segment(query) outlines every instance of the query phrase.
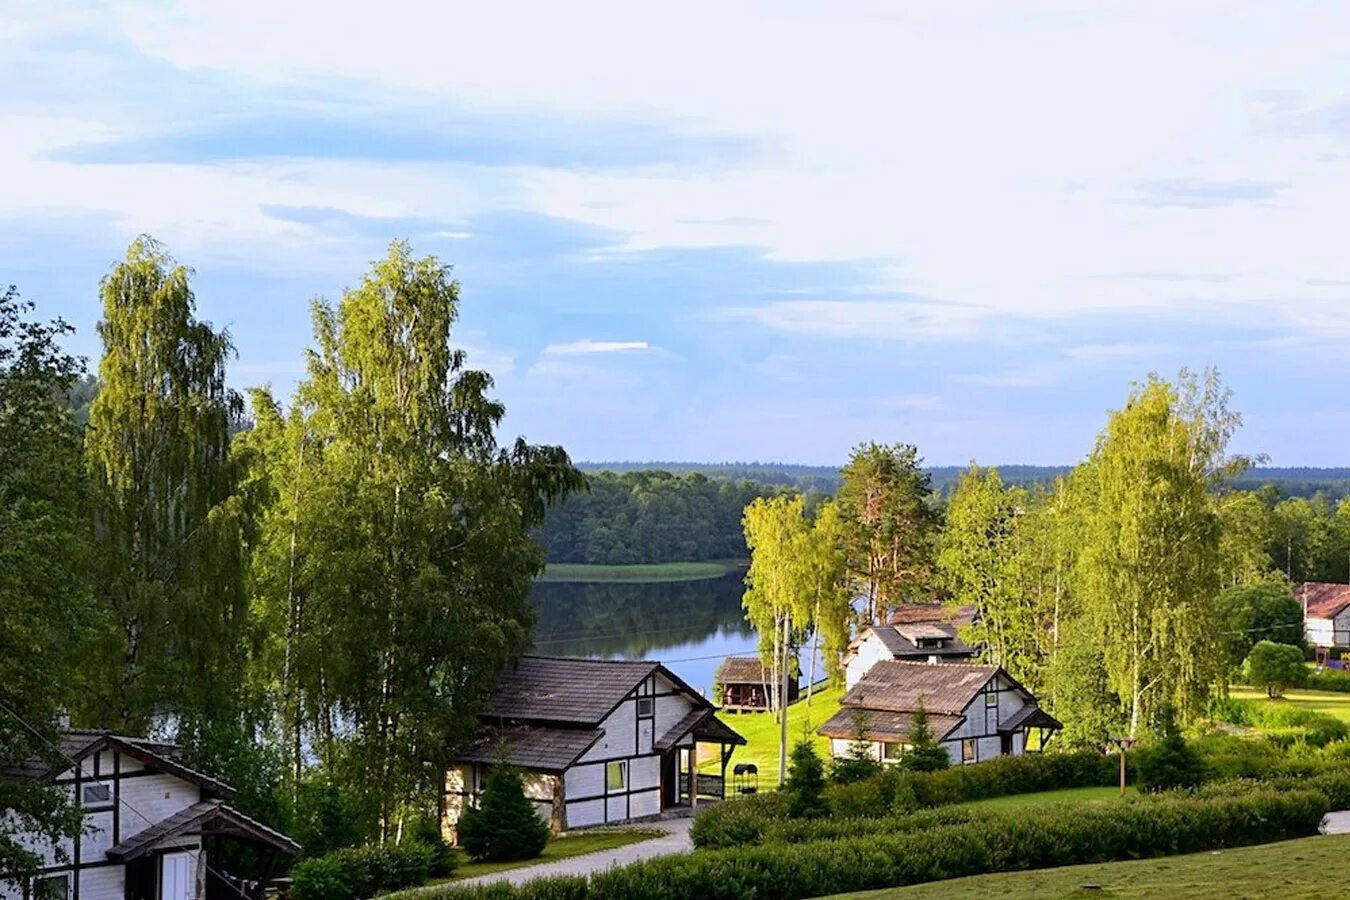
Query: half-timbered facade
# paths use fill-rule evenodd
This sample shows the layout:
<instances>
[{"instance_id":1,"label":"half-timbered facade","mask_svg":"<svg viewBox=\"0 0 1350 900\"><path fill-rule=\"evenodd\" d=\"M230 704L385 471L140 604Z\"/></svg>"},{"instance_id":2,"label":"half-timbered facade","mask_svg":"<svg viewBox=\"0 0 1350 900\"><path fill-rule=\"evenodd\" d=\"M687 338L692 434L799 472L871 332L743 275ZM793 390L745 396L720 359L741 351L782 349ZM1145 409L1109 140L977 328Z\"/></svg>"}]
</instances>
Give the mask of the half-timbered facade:
<instances>
[{"instance_id":1,"label":"half-timbered facade","mask_svg":"<svg viewBox=\"0 0 1350 900\"><path fill-rule=\"evenodd\" d=\"M953 764L968 764L1004 755L1020 755L1028 750L1030 733L1037 732L1029 745L1040 749L1061 724L1041 708L1033 695L998 666L961 663L935 664L889 660L875 663L843 697L840 712L820 727L819 733L830 738L834 757L849 757L860 738L871 755L882 762L898 762L910 747L914 712L923 707L934 738L948 753Z\"/></svg>"},{"instance_id":2,"label":"half-timbered facade","mask_svg":"<svg viewBox=\"0 0 1350 900\"><path fill-rule=\"evenodd\" d=\"M197 900L226 893L236 898L248 890L236 882L225 883L223 873L207 861L214 840L241 840L261 849L266 857L297 852L297 843L228 806L233 788L180 763L176 746L102 731L69 730L62 733L50 759L33 760L21 767L0 773L0 777L38 780L65 789L84 810L86 828L80 836L56 846L36 836L20 840L43 860L43 873L31 883L0 882L0 900L29 900L40 886L42 895L60 900Z\"/></svg>"},{"instance_id":3,"label":"half-timbered facade","mask_svg":"<svg viewBox=\"0 0 1350 900\"><path fill-rule=\"evenodd\" d=\"M457 825L466 807L476 805L490 767L502 763L523 771L527 794L555 832L653 817L672 807L695 805L699 796L721 796L731 750L746 741L718 719L713 705L658 662L525 657L503 674L469 748L445 776L441 808L442 831L449 841L457 841ZM698 775L697 748L700 743L719 745L722 776Z\"/></svg>"},{"instance_id":4,"label":"half-timbered facade","mask_svg":"<svg viewBox=\"0 0 1350 900\"><path fill-rule=\"evenodd\" d=\"M1295 598L1303 605L1305 638L1314 649L1319 664L1326 663L1331 647L1350 647L1350 585L1333 583L1309 582L1301 585L1295 590Z\"/></svg>"}]
</instances>

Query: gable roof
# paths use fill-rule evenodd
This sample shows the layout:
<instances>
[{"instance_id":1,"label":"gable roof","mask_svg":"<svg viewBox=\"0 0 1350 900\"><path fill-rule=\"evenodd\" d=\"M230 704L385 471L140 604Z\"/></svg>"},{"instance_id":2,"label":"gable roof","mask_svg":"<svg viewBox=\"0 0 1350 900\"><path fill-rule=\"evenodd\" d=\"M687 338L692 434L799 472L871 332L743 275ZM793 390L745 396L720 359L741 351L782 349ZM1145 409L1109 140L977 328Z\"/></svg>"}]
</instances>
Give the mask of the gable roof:
<instances>
[{"instance_id":1,"label":"gable roof","mask_svg":"<svg viewBox=\"0 0 1350 900\"><path fill-rule=\"evenodd\" d=\"M955 636L955 626L922 624L918 625L903 624L898 626L886 625L871 626L865 629L850 643L846 661L851 658L857 647L871 635L875 636L893 657L925 660L931 656L963 658L971 658L977 655L977 650ZM906 633L918 628L942 630L942 637L949 639L947 645L942 647L920 648ZM925 636L936 637L936 633Z\"/></svg>"},{"instance_id":2,"label":"gable roof","mask_svg":"<svg viewBox=\"0 0 1350 900\"><path fill-rule=\"evenodd\" d=\"M971 604L953 606L936 603L904 603L895 609L886 622L891 625L924 624L952 624L959 628L973 624L977 616L976 607Z\"/></svg>"},{"instance_id":3,"label":"gable roof","mask_svg":"<svg viewBox=\"0 0 1350 900\"><path fill-rule=\"evenodd\" d=\"M180 750L177 745L95 729L63 729L57 736L55 749L47 756L27 760L19 767L8 769L1 773L4 777L43 781L51 781L88 757L104 749L112 749L137 760L149 767L165 772L217 795L228 799L236 793L232 787L204 773L182 764L178 758Z\"/></svg>"},{"instance_id":4,"label":"gable roof","mask_svg":"<svg viewBox=\"0 0 1350 900\"><path fill-rule=\"evenodd\" d=\"M553 773L565 771L604 735L603 729L567 728L540 726L510 726L503 728L484 726L476 732L470 746L458 756L457 762L493 764L503 761L510 766Z\"/></svg>"},{"instance_id":5,"label":"gable roof","mask_svg":"<svg viewBox=\"0 0 1350 900\"><path fill-rule=\"evenodd\" d=\"M618 661L575 658L526 656L502 672L495 691L481 717L489 721L496 719L512 721L596 726L649 676L660 674L688 694L697 705L712 709L712 704L662 665L652 661Z\"/></svg>"},{"instance_id":6,"label":"gable roof","mask_svg":"<svg viewBox=\"0 0 1350 900\"><path fill-rule=\"evenodd\" d=\"M861 725L865 737L871 740L890 742L896 741L907 742L912 734L912 712L899 712L869 709L865 711L854 707L847 707L842 709L818 728L818 733L827 737L844 740L854 739ZM958 715L928 715L928 724L935 740L941 741L964 722L966 717Z\"/></svg>"},{"instance_id":7,"label":"gable roof","mask_svg":"<svg viewBox=\"0 0 1350 900\"><path fill-rule=\"evenodd\" d=\"M754 684L759 685L775 681L771 672L767 672L761 659L757 657L727 657L724 661L720 670L719 679L722 684Z\"/></svg>"},{"instance_id":8,"label":"gable roof","mask_svg":"<svg viewBox=\"0 0 1350 900\"><path fill-rule=\"evenodd\" d=\"M129 837L107 851L109 859L120 861L135 859L150 852L165 841L187 834L205 833L208 829L213 833L226 833L271 846L281 851L293 854L299 851L300 845L290 838L239 812L217 800L208 800L189 806Z\"/></svg>"},{"instance_id":9,"label":"gable roof","mask_svg":"<svg viewBox=\"0 0 1350 900\"><path fill-rule=\"evenodd\" d=\"M1000 675L1009 677L999 666L956 663L930 664L897 660L875 663L841 701L842 706L894 712L912 712L922 705L928 713L959 716L982 691L989 681Z\"/></svg>"},{"instance_id":10,"label":"gable roof","mask_svg":"<svg viewBox=\"0 0 1350 900\"><path fill-rule=\"evenodd\" d=\"M1304 605L1305 617L1331 619L1350 607L1350 585L1334 583L1305 582L1295 592L1296 599Z\"/></svg>"},{"instance_id":11,"label":"gable roof","mask_svg":"<svg viewBox=\"0 0 1350 900\"><path fill-rule=\"evenodd\" d=\"M688 734L693 733L696 738L727 743L735 745L746 745L746 739L720 720L713 709L695 708L689 712L663 735L653 742L653 751L664 752L672 747Z\"/></svg>"}]
</instances>

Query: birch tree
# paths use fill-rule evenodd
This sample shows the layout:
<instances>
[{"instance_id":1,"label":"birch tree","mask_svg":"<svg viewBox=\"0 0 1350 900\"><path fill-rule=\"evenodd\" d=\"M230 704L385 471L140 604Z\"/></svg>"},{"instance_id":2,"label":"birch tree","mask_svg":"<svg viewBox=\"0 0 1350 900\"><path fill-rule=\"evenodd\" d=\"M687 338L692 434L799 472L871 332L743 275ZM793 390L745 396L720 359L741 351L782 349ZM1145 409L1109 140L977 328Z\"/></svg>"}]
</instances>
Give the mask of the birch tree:
<instances>
[{"instance_id":1,"label":"birch tree","mask_svg":"<svg viewBox=\"0 0 1350 900\"><path fill-rule=\"evenodd\" d=\"M1112 413L1082 474L1090 489L1082 520L1083 538L1076 581L1086 623L1102 650L1108 684L1127 709L1131 736L1149 726L1152 712L1170 706L1187 716L1197 713L1214 683L1224 676L1223 647L1212 626L1219 583L1219 521L1209 491L1236 472L1242 461L1226 457L1227 442L1241 419L1228 408L1228 394L1211 371L1202 380L1183 370L1175 386L1154 375L1133 390L1125 407Z\"/></svg>"}]
</instances>

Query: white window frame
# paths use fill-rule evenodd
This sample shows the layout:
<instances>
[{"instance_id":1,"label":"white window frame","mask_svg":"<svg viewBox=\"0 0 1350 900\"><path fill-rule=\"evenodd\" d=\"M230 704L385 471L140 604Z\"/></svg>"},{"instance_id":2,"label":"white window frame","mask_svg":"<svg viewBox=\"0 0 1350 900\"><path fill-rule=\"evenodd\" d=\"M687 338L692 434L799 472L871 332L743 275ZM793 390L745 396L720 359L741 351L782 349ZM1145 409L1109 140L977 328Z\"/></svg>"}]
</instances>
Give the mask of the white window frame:
<instances>
[{"instance_id":1,"label":"white window frame","mask_svg":"<svg viewBox=\"0 0 1350 900\"><path fill-rule=\"evenodd\" d=\"M113 787L110 783L98 780L81 783L80 798L80 805L90 811L102 810L111 808L115 802ZM101 788L107 791L107 798L99 800L88 800L86 792L93 788Z\"/></svg>"},{"instance_id":2,"label":"white window frame","mask_svg":"<svg viewBox=\"0 0 1350 900\"><path fill-rule=\"evenodd\" d=\"M881 761L886 762L896 762L902 759L911 747L903 742L889 741L887 742L882 742L881 753Z\"/></svg>"},{"instance_id":3,"label":"white window frame","mask_svg":"<svg viewBox=\"0 0 1350 900\"><path fill-rule=\"evenodd\" d=\"M996 708L998 705L998 692L995 690L990 690L985 692L985 704L986 708Z\"/></svg>"},{"instance_id":4,"label":"white window frame","mask_svg":"<svg viewBox=\"0 0 1350 900\"><path fill-rule=\"evenodd\" d=\"M647 718L654 717L655 711L655 698L651 697L639 697L637 700L637 716L640 718ZM646 706L647 712L643 711L645 702Z\"/></svg>"},{"instance_id":5,"label":"white window frame","mask_svg":"<svg viewBox=\"0 0 1350 900\"><path fill-rule=\"evenodd\" d=\"M69 900L73 895L73 872L65 871L35 876L32 880L30 895L34 900L47 900L44 896L39 893L39 885L49 881L63 880L65 887L64 895L58 896L57 900Z\"/></svg>"},{"instance_id":6,"label":"white window frame","mask_svg":"<svg viewBox=\"0 0 1350 900\"><path fill-rule=\"evenodd\" d=\"M966 738L962 740L962 764L972 764L978 762L978 739L974 738ZM967 749L969 749L969 756L967 756Z\"/></svg>"}]
</instances>

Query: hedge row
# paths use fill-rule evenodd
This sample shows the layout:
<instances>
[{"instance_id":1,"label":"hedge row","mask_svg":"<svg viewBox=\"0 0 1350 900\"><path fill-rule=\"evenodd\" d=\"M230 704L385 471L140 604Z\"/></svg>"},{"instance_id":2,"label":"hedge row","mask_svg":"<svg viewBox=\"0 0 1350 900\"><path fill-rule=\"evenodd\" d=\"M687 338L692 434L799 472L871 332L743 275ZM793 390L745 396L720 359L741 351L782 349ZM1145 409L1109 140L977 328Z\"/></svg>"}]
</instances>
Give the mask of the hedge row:
<instances>
[{"instance_id":1,"label":"hedge row","mask_svg":"<svg viewBox=\"0 0 1350 900\"><path fill-rule=\"evenodd\" d=\"M1350 736L1350 727L1333 715L1287 704L1273 703L1256 703L1251 701L1227 698L1211 702L1209 716L1215 720L1262 729L1267 740L1279 747L1287 747L1297 743L1305 743L1312 746L1321 747L1335 741L1343 740Z\"/></svg>"},{"instance_id":2,"label":"hedge row","mask_svg":"<svg viewBox=\"0 0 1350 900\"><path fill-rule=\"evenodd\" d=\"M1315 790L1277 792L1266 789L1210 798L1171 798L1117 805L1049 806L934 827L917 834L878 834L792 845L773 844L662 857L595 874L589 882L564 878L522 887L448 888L427 893L427 900L664 900L730 900L747 897L802 898L906 885L976 874L1198 852L1315 834L1328 808L1327 798Z\"/></svg>"},{"instance_id":3,"label":"hedge row","mask_svg":"<svg viewBox=\"0 0 1350 900\"><path fill-rule=\"evenodd\" d=\"M1306 683L1307 688L1313 690L1350 693L1350 671L1331 669L1323 669L1309 674Z\"/></svg>"},{"instance_id":4,"label":"hedge row","mask_svg":"<svg viewBox=\"0 0 1350 900\"><path fill-rule=\"evenodd\" d=\"M403 844L342 849L326 855L300 861L291 870L292 885L289 896L294 900L364 900L388 892L425 883L432 873L449 875L457 861L457 857L424 843L410 842Z\"/></svg>"}]
</instances>

